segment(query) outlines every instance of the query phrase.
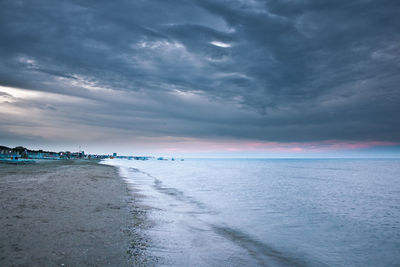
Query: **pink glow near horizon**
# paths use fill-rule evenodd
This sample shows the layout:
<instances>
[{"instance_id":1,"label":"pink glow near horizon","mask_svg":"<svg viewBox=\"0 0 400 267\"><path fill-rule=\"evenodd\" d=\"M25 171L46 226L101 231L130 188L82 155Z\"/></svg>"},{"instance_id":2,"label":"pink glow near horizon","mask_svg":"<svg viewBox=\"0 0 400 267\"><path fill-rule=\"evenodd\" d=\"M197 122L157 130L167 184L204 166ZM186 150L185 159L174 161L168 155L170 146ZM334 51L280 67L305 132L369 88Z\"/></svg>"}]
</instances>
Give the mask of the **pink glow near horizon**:
<instances>
[{"instance_id":1,"label":"pink glow near horizon","mask_svg":"<svg viewBox=\"0 0 400 267\"><path fill-rule=\"evenodd\" d=\"M171 153L182 152L180 153L195 152L204 152L208 153L219 152L261 152L284 153L296 153L303 152L307 153L320 152L327 152L345 150L353 150L377 147L400 145L398 142L372 141L363 141L365 142L350 141L346 142L333 140L317 142L290 142L286 143L253 141L216 141L188 140L185 142L172 145L166 145L162 150L162 152Z\"/></svg>"}]
</instances>

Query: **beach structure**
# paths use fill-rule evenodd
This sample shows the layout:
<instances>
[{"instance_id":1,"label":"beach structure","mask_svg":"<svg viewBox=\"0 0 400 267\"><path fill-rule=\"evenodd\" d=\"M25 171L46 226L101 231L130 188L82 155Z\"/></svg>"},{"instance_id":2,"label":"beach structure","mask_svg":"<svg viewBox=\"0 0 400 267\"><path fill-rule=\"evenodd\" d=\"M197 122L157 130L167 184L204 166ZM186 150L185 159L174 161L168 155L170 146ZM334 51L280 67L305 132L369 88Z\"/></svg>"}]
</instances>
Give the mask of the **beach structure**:
<instances>
[{"instance_id":1,"label":"beach structure","mask_svg":"<svg viewBox=\"0 0 400 267\"><path fill-rule=\"evenodd\" d=\"M0 146L0 158L10 158L13 154L12 149L8 147L2 146Z\"/></svg>"},{"instance_id":2,"label":"beach structure","mask_svg":"<svg viewBox=\"0 0 400 267\"><path fill-rule=\"evenodd\" d=\"M27 149L21 146L15 147L16 148L11 148L3 146L0 146L0 158L14 158L12 159L21 158L27 158Z\"/></svg>"},{"instance_id":3,"label":"beach structure","mask_svg":"<svg viewBox=\"0 0 400 267\"><path fill-rule=\"evenodd\" d=\"M38 151L28 151L27 154L27 158L32 159L44 159L55 160L59 160L61 159L59 153L53 152L48 152L40 150Z\"/></svg>"},{"instance_id":4,"label":"beach structure","mask_svg":"<svg viewBox=\"0 0 400 267\"><path fill-rule=\"evenodd\" d=\"M6 147L4 146L0 146L0 163L19 164L34 163L35 161L31 159L28 159L28 150L25 148L21 146L13 148Z\"/></svg>"},{"instance_id":5,"label":"beach structure","mask_svg":"<svg viewBox=\"0 0 400 267\"><path fill-rule=\"evenodd\" d=\"M5 146L0 146L0 158L3 159L11 159L11 158L15 159L17 158L41 160L50 160L73 159L84 159L85 155L84 151L74 152L67 151L65 152L56 152L40 150L31 150L24 147L20 146L14 148L10 148Z\"/></svg>"}]
</instances>

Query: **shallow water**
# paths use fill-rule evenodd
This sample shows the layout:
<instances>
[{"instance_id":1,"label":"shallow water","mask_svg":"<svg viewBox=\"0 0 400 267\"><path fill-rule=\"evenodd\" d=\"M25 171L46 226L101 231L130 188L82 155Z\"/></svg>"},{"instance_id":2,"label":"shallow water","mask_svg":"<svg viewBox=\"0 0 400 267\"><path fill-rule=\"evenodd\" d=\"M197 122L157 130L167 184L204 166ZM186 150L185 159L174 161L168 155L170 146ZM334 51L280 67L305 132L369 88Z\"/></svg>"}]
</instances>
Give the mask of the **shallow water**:
<instances>
[{"instance_id":1,"label":"shallow water","mask_svg":"<svg viewBox=\"0 0 400 267\"><path fill-rule=\"evenodd\" d=\"M119 166L121 175L128 183L141 191L143 204L151 207L150 217L156 225L148 231L155 244L151 252L160 258L160 265L177 266L318 266L348 265L353 266L395 266L400 264L400 160L311 159L243 160L223 160L219 159L205 160L163 161L152 160L146 161L114 160L103 163Z\"/></svg>"}]
</instances>

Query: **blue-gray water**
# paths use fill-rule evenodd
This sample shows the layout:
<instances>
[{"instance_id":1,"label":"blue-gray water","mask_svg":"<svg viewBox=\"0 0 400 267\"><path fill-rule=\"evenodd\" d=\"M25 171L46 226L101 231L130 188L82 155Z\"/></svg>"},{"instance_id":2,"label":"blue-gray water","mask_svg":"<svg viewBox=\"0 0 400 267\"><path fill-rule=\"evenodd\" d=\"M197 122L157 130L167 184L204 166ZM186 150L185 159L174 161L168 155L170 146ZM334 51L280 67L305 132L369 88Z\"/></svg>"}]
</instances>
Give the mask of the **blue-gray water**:
<instances>
[{"instance_id":1,"label":"blue-gray water","mask_svg":"<svg viewBox=\"0 0 400 267\"><path fill-rule=\"evenodd\" d=\"M161 259L159 265L176 266L357 266L400 266L400 160L346 159L325 159L229 160L213 159L209 160L160 161L108 160L104 163L120 167L120 172L128 184L140 190L142 204L151 207L150 217L156 224L147 232L154 242L152 253Z\"/></svg>"}]
</instances>

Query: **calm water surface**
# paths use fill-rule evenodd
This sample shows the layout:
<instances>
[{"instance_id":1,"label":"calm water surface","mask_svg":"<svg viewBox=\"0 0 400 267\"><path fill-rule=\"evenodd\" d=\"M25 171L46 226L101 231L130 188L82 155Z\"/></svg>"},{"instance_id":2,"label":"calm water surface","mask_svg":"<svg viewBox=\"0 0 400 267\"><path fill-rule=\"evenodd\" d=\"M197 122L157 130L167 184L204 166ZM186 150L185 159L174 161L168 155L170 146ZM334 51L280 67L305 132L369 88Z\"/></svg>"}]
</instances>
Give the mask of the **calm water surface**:
<instances>
[{"instance_id":1,"label":"calm water surface","mask_svg":"<svg viewBox=\"0 0 400 267\"><path fill-rule=\"evenodd\" d=\"M344 266L400 266L400 160L311 159L243 160L229 160L213 159L207 160L164 161L105 160L106 164L119 166L121 175L129 185L139 190L145 197L141 200L144 205L151 207L150 217L156 224L148 233L155 242L151 252L160 258L160 265L173 266Z\"/></svg>"}]
</instances>

